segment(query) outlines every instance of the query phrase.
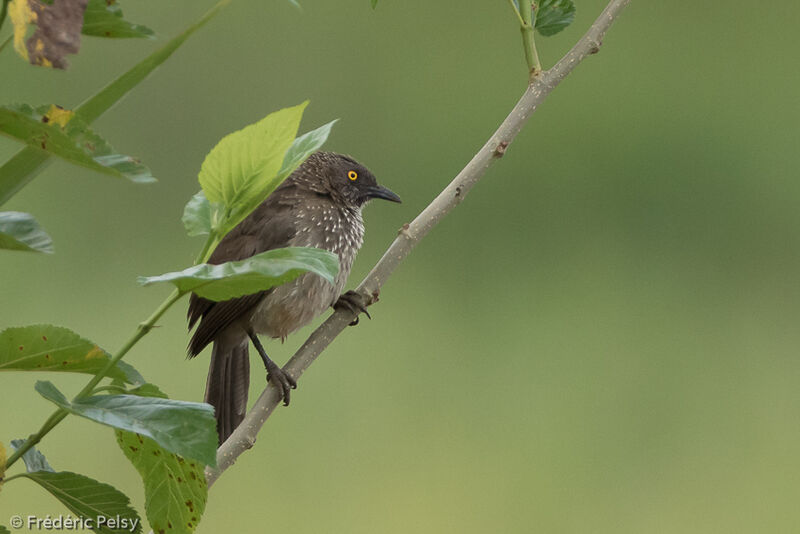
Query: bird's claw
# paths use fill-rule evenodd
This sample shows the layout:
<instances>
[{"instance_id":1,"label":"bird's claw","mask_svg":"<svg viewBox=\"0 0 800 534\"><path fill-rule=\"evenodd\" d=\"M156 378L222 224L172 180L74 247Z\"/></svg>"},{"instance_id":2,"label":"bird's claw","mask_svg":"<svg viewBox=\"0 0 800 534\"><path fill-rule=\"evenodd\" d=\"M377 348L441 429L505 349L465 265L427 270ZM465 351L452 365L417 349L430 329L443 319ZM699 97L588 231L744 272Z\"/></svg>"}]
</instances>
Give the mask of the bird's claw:
<instances>
[{"instance_id":1,"label":"bird's claw","mask_svg":"<svg viewBox=\"0 0 800 534\"><path fill-rule=\"evenodd\" d=\"M289 406L290 400L290 391L297 388L297 383L293 377L276 365L274 368L267 368L267 381L273 383L279 390L284 406Z\"/></svg>"},{"instance_id":2,"label":"bird's claw","mask_svg":"<svg viewBox=\"0 0 800 534\"><path fill-rule=\"evenodd\" d=\"M362 295L353 290L350 290L341 295L334 305L333 304L334 309L344 308L348 310L356 316L354 320L350 324L350 326L356 326L359 322L359 313L364 313L371 321L371 317L368 311Z\"/></svg>"}]
</instances>

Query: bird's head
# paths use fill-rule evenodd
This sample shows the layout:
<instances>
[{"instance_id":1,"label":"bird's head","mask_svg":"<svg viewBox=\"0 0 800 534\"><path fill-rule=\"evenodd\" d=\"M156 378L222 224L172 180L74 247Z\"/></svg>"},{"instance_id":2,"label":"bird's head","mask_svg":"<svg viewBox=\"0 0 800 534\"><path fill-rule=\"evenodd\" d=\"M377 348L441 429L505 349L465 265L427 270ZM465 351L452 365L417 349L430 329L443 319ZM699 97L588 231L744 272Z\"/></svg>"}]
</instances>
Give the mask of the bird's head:
<instances>
[{"instance_id":1,"label":"bird's head","mask_svg":"<svg viewBox=\"0 0 800 534\"><path fill-rule=\"evenodd\" d=\"M294 172L292 177L295 182L320 194L329 195L334 200L345 204L350 207L359 208L374 197L400 203L401 199L392 191L378 184L376 178L367 168L348 156L327 152L315 152Z\"/></svg>"}]
</instances>

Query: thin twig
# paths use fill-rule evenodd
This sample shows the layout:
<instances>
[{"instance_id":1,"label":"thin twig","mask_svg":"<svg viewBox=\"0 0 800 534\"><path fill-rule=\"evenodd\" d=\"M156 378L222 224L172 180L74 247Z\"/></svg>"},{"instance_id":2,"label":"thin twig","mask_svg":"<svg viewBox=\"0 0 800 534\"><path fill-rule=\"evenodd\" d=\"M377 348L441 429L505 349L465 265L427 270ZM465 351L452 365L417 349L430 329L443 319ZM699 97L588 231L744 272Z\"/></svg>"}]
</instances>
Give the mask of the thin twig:
<instances>
[{"instance_id":1,"label":"thin twig","mask_svg":"<svg viewBox=\"0 0 800 534\"><path fill-rule=\"evenodd\" d=\"M555 66L533 79L519 101L495 133L457 176L410 224L404 226L395 240L357 289L369 305L376 300L379 290L398 265L441 219L460 203L493 162L502 156L536 108L559 83L586 57L598 51L605 33L630 0L612 0L587 32ZM207 482L210 487L226 469L233 465L239 456L254 444L258 432L280 402L280 396L274 386L268 384L241 424L217 451L217 469L206 469ZM296 379L299 378L321 353L347 326L355 318L351 312L340 308L316 329L283 369Z\"/></svg>"},{"instance_id":2,"label":"thin twig","mask_svg":"<svg viewBox=\"0 0 800 534\"><path fill-rule=\"evenodd\" d=\"M542 70L535 43L533 15L531 0L520 0L520 13L522 20L520 28L526 60L528 68L528 73L531 79L537 76Z\"/></svg>"}]
</instances>

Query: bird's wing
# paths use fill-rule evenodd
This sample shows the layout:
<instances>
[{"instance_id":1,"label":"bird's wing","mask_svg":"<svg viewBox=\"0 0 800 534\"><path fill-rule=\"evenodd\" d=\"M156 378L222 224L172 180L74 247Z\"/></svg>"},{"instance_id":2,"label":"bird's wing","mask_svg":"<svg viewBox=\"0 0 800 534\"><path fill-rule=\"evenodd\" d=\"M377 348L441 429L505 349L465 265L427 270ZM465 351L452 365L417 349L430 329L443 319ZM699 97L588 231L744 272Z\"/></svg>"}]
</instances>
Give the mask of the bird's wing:
<instances>
[{"instance_id":1,"label":"bird's wing","mask_svg":"<svg viewBox=\"0 0 800 534\"><path fill-rule=\"evenodd\" d=\"M223 238L207 262L214 264L219 264L229 261L238 261L266 251L287 246L296 233L295 217L292 216L293 204L275 201L269 198ZM199 324L191 340L188 351L190 357L199 353L224 330L251 310L270 290L220 302L214 302L192 294L188 311L189 329L199 320Z\"/></svg>"}]
</instances>

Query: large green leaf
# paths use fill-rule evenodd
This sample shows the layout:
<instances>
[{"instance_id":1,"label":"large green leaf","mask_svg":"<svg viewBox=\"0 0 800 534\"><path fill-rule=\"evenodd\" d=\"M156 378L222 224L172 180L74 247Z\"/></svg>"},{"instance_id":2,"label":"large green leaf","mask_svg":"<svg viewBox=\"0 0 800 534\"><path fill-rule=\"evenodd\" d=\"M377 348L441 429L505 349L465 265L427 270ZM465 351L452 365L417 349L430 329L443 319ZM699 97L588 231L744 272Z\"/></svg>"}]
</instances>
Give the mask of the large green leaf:
<instances>
[{"instance_id":1,"label":"large green leaf","mask_svg":"<svg viewBox=\"0 0 800 534\"><path fill-rule=\"evenodd\" d=\"M187 458L192 458L209 465L216 465L216 450L218 443L213 407L208 404L132 395L101 395L80 398L71 402L49 381L38 381L34 388L44 397L69 412L112 427L144 435L153 439L166 449Z\"/></svg>"},{"instance_id":2,"label":"large green leaf","mask_svg":"<svg viewBox=\"0 0 800 534\"><path fill-rule=\"evenodd\" d=\"M88 124L92 122L120 100L159 66L196 31L214 17L230 0L219 0L204 16L132 68L75 109L76 113ZM28 146L18 152L0 168L0 206L4 203L29 182L42 170L49 159L49 154L38 149Z\"/></svg>"},{"instance_id":3,"label":"large green leaf","mask_svg":"<svg viewBox=\"0 0 800 534\"><path fill-rule=\"evenodd\" d=\"M11 534L10 532L5 526L1 525L0 526L0 534Z\"/></svg>"},{"instance_id":4,"label":"large green leaf","mask_svg":"<svg viewBox=\"0 0 800 534\"><path fill-rule=\"evenodd\" d=\"M223 263L218 265L202 264L180 271L152 277L140 277L138 281L143 285L148 285L158 282L171 282L182 292L193 292L208 300L220 301L258 292L290 281L307 272L315 273L332 283L338 273L339 265L338 256L326 250L300 247L271 250L240 261Z\"/></svg>"},{"instance_id":5,"label":"large green leaf","mask_svg":"<svg viewBox=\"0 0 800 534\"><path fill-rule=\"evenodd\" d=\"M191 198L185 207L182 221L189 236L208 235L213 228L219 228L222 234L227 229L231 228L240 221L223 221L224 208L220 203L210 203L202 190ZM281 168L276 176L262 193L265 198L309 156L320 148L325 143L336 120L334 120L295 139L292 144L286 152Z\"/></svg>"},{"instance_id":6,"label":"large green leaf","mask_svg":"<svg viewBox=\"0 0 800 534\"><path fill-rule=\"evenodd\" d=\"M46 371L75 372L95 374L107 365L111 356L94 343L63 327L42 324L23 327L11 327L0 332L0 371ZM145 380L131 365L119 361L116 366L108 373L108 377L136 385L144 384Z\"/></svg>"},{"instance_id":7,"label":"large green leaf","mask_svg":"<svg viewBox=\"0 0 800 534\"><path fill-rule=\"evenodd\" d=\"M0 249L4 249L53 253L53 245L51 237L41 229L38 223L32 215L20 212L0 212Z\"/></svg>"},{"instance_id":8,"label":"large green leaf","mask_svg":"<svg viewBox=\"0 0 800 534\"><path fill-rule=\"evenodd\" d=\"M91 130L83 120L72 112L53 105L45 105L34 108L26 104L0 106L0 133L64 159L69 162L80 165L102 173L126 178L139 184L156 181L147 168L134 158L116 153L107 142Z\"/></svg>"},{"instance_id":9,"label":"large green leaf","mask_svg":"<svg viewBox=\"0 0 800 534\"><path fill-rule=\"evenodd\" d=\"M23 454L22 458L28 473L42 471L54 472L54 469L50 465L43 454L34 447L32 447ZM11 446L15 451L21 448L24 444L26 440L19 439L17 440L11 440Z\"/></svg>"},{"instance_id":10,"label":"large green leaf","mask_svg":"<svg viewBox=\"0 0 800 534\"><path fill-rule=\"evenodd\" d=\"M157 533L188 534L194 531L205 509L207 498L207 486L202 464L191 460L187 460L162 448L154 441L138 434L116 430L117 441L124 454L132 463L143 479L145 494L145 507L147 518L153 531Z\"/></svg>"},{"instance_id":11,"label":"large green leaf","mask_svg":"<svg viewBox=\"0 0 800 534\"><path fill-rule=\"evenodd\" d=\"M226 136L209 152L202 164L198 179L208 201L222 203L226 209L231 209L241 213L241 219L249 212L248 207L253 207L262 201L271 191L270 187L282 166L285 154L294 141L304 110L308 103L307 101L299 105L273 112L258 122Z\"/></svg>"},{"instance_id":12,"label":"large green leaf","mask_svg":"<svg viewBox=\"0 0 800 534\"><path fill-rule=\"evenodd\" d=\"M84 13L83 24L81 32L85 35L113 38L153 38L154 32L145 26L131 23L123 19L122 11L115 0L89 0L88 4Z\"/></svg>"},{"instance_id":13,"label":"large green leaf","mask_svg":"<svg viewBox=\"0 0 800 534\"><path fill-rule=\"evenodd\" d=\"M141 520L135 510L131 508L129 498L113 487L82 475L64 471L60 472L38 471L21 475L37 483L60 501L79 518L84 518L92 523L86 526L97 533L107 534L128 533L138 534L142 531ZM115 525L110 521L118 521Z\"/></svg>"},{"instance_id":14,"label":"large green leaf","mask_svg":"<svg viewBox=\"0 0 800 534\"><path fill-rule=\"evenodd\" d=\"M277 175L279 180L278 185L304 162L307 157L321 148L328 138L333 126L339 119L336 119L295 139L289 148L286 153L280 170Z\"/></svg>"},{"instance_id":15,"label":"large green leaf","mask_svg":"<svg viewBox=\"0 0 800 534\"><path fill-rule=\"evenodd\" d=\"M535 29L543 36L550 36L558 33L572 23L575 17L576 9L572 0L540 0L537 8L534 12L535 19L534 24Z\"/></svg>"}]
</instances>

